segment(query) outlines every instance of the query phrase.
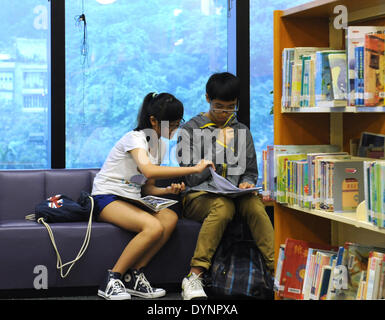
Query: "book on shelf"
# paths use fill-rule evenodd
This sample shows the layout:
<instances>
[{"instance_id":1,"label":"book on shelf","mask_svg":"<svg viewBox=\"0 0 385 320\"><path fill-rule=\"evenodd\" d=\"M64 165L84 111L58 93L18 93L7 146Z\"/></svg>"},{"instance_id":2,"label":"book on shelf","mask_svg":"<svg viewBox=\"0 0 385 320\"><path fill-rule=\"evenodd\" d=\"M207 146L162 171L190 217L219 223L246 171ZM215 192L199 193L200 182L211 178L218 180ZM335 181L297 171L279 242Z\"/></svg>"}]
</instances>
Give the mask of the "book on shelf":
<instances>
[{"instance_id":1,"label":"book on shelf","mask_svg":"<svg viewBox=\"0 0 385 320\"><path fill-rule=\"evenodd\" d=\"M315 178L315 171L316 169L315 164L315 160L316 158L321 159L320 157L333 157L337 158L350 159L350 157L347 152L325 152L323 153L308 153L307 156L308 167L309 183L309 192L311 199L311 204L312 204L311 208L314 209L315 207L315 203L318 202L319 197L315 195L317 194L316 190L318 191L318 184L316 189L316 183L318 182Z\"/></svg>"},{"instance_id":2,"label":"book on shelf","mask_svg":"<svg viewBox=\"0 0 385 320\"><path fill-rule=\"evenodd\" d=\"M301 300L366 300L383 299L385 295L385 248L382 248L355 243L347 242L340 247L287 238L284 244L280 246L279 258L277 264L275 279L275 289L280 297Z\"/></svg>"},{"instance_id":3,"label":"book on shelf","mask_svg":"<svg viewBox=\"0 0 385 320\"><path fill-rule=\"evenodd\" d=\"M360 46L363 54L363 48L365 44L365 38L366 34L381 32L385 32L385 27L381 26L348 26L345 35L345 45L347 53L348 77L348 97L349 105L352 106L357 105L357 97L355 87L357 86L356 82L357 76L357 65L355 49ZM359 99L362 99L358 105L363 105L363 85L362 90L358 95ZM360 58L363 59L363 56ZM363 73L360 75L363 76Z\"/></svg>"},{"instance_id":4,"label":"book on shelf","mask_svg":"<svg viewBox=\"0 0 385 320\"><path fill-rule=\"evenodd\" d=\"M351 105L354 104L357 106L364 106L364 46L357 46L354 51L355 55L354 74L355 74L354 81L354 88L351 84L350 98L349 102Z\"/></svg>"},{"instance_id":5,"label":"book on shelf","mask_svg":"<svg viewBox=\"0 0 385 320\"><path fill-rule=\"evenodd\" d=\"M317 248L327 250L329 250L336 247L328 245L293 239L288 238L285 242L284 255L280 274L280 278L278 286L283 286L283 290L281 294L282 297L294 299L301 299L307 259L308 255L308 248Z\"/></svg>"},{"instance_id":6,"label":"book on shelf","mask_svg":"<svg viewBox=\"0 0 385 320\"><path fill-rule=\"evenodd\" d=\"M346 64L346 52L343 53L332 53L328 54L328 58L330 67L332 89L333 93L333 100L347 100L347 87Z\"/></svg>"},{"instance_id":7,"label":"book on shelf","mask_svg":"<svg viewBox=\"0 0 385 320\"><path fill-rule=\"evenodd\" d=\"M332 53L344 53L344 50L325 50L321 51L317 51L315 58L315 106L336 106L332 103L334 99L333 97L332 84L330 65L328 56Z\"/></svg>"},{"instance_id":8,"label":"book on shelf","mask_svg":"<svg viewBox=\"0 0 385 320\"><path fill-rule=\"evenodd\" d=\"M364 169L364 191L365 203L367 214L367 220L377 227L385 228L385 161L379 160L374 160L372 161L365 161L363 171Z\"/></svg>"},{"instance_id":9,"label":"book on shelf","mask_svg":"<svg viewBox=\"0 0 385 320\"><path fill-rule=\"evenodd\" d=\"M329 250L325 250L314 247L315 248L311 247L308 249L308 253L306 262L306 266L303 284L301 296L301 300L310 300L310 297L314 298L314 294L311 293L312 287L317 276L316 274L319 266L317 267L316 263L319 258L321 253L326 255L330 254L331 256L336 255L336 247L334 247L334 251ZM320 279L322 283L323 279ZM321 278L321 274L320 277Z\"/></svg>"},{"instance_id":10,"label":"book on shelf","mask_svg":"<svg viewBox=\"0 0 385 320\"><path fill-rule=\"evenodd\" d=\"M285 256L284 254L285 248L285 244L280 244L279 252L278 257L274 279L274 291L276 291L279 296L282 296L282 294L284 290L284 285L280 283L281 276L282 272L282 268L283 262Z\"/></svg>"},{"instance_id":11,"label":"book on shelf","mask_svg":"<svg viewBox=\"0 0 385 320\"><path fill-rule=\"evenodd\" d=\"M296 154L302 154L320 152L340 152L340 146L330 145L275 145L269 149L268 147L267 160L269 168L268 172L270 176L269 181L271 182L270 189L273 194L274 199L278 198L277 197L277 193L280 193L280 197L286 197L284 185L282 183L280 188L278 188L278 159L281 155Z\"/></svg>"},{"instance_id":12,"label":"book on shelf","mask_svg":"<svg viewBox=\"0 0 385 320\"><path fill-rule=\"evenodd\" d=\"M385 50L384 46L385 26L349 26L345 33L345 50L328 48L308 47L284 48L282 52L282 108L319 107L371 106L385 106L385 90L384 86L385 78Z\"/></svg>"},{"instance_id":13,"label":"book on shelf","mask_svg":"<svg viewBox=\"0 0 385 320\"><path fill-rule=\"evenodd\" d=\"M310 300L320 300L321 285L323 280L322 277L324 277L323 270L326 268L331 266L333 260L336 256L337 251L331 252L326 252L318 251L315 256L315 262L314 271L312 277L312 281L310 290L310 294L309 296ZM327 278L327 280L327 285L329 282ZM325 294L323 291L323 297ZM323 285L326 286L326 284Z\"/></svg>"},{"instance_id":14,"label":"book on shelf","mask_svg":"<svg viewBox=\"0 0 385 320\"><path fill-rule=\"evenodd\" d=\"M365 293L367 282L366 284L367 271L362 271L361 274L359 283L355 300L365 300L365 298L364 291Z\"/></svg>"},{"instance_id":15,"label":"book on shelf","mask_svg":"<svg viewBox=\"0 0 385 320\"><path fill-rule=\"evenodd\" d=\"M333 266L331 265L326 265L322 267L322 270L320 282L319 292L318 296L318 300L326 300L331 277L331 273L333 269ZM332 258L331 261L332 265L335 260L335 259Z\"/></svg>"},{"instance_id":16,"label":"book on shelf","mask_svg":"<svg viewBox=\"0 0 385 320\"><path fill-rule=\"evenodd\" d=\"M385 154L385 135L376 133L366 132L362 132L360 138L358 149L358 156L362 157L375 158L379 159L384 158Z\"/></svg>"},{"instance_id":17,"label":"book on shelf","mask_svg":"<svg viewBox=\"0 0 385 320\"><path fill-rule=\"evenodd\" d=\"M384 48L385 36L384 32L379 34L365 34L364 61L364 102L365 106L384 106L384 97L385 93L384 89L385 81L385 55Z\"/></svg>"},{"instance_id":18,"label":"book on shelf","mask_svg":"<svg viewBox=\"0 0 385 320\"><path fill-rule=\"evenodd\" d=\"M361 244L356 243L346 242L343 247L345 248L341 265L345 267L347 271L348 277L348 284L347 289L337 289L335 294L332 298L332 300L356 300L358 291L362 278L362 273L367 272L368 266L368 261L370 252L374 251L378 252L385 253L385 248L381 248L373 246L369 246Z\"/></svg>"},{"instance_id":19,"label":"book on shelf","mask_svg":"<svg viewBox=\"0 0 385 320\"><path fill-rule=\"evenodd\" d=\"M317 47L297 47L293 48L284 48L282 52L282 93L281 104L282 108L309 106L314 106L315 96L315 55L316 51L328 49L329 48Z\"/></svg>"},{"instance_id":20,"label":"book on shelf","mask_svg":"<svg viewBox=\"0 0 385 320\"><path fill-rule=\"evenodd\" d=\"M369 254L368 265L366 275L366 283L364 291L363 296L365 300L374 300L378 299L379 286L380 280L380 271L381 265L385 255L381 252L371 251Z\"/></svg>"},{"instance_id":21,"label":"book on shelf","mask_svg":"<svg viewBox=\"0 0 385 320\"><path fill-rule=\"evenodd\" d=\"M178 201L170 199L158 197L156 196L149 195L138 199L129 199L129 201L134 203L140 207L144 208L145 209L149 209L154 212L157 212L170 206L178 202Z\"/></svg>"}]
</instances>

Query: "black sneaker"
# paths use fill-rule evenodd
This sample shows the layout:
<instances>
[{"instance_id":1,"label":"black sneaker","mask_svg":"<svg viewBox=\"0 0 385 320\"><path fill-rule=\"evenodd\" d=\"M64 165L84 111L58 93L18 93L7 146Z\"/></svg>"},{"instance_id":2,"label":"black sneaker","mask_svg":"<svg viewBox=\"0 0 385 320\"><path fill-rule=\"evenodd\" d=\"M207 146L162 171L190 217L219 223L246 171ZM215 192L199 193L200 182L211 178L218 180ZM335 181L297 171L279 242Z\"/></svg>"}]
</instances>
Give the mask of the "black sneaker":
<instances>
[{"instance_id":1,"label":"black sneaker","mask_svg":"<svg viewBox=\"0 0 385 320\"><path fill-rule=\"evenodd\" d=\"M126 293L125 287L121 280L120 281L121 275L122 274L115 272L110 271L112 270L108 270L108 272L104 282L103 283L99 288L98 292L98 296L102 297L108 300L126 300L131 299L131 295L127 292Z\"/></svg>"},{"instance_id":2,"label":"black sneaker","mask_svg":"<svg viewBox=\"0 0 385 320\"><path fill-rule=\"evenodd\" d=\"M164 289L158 288L152 288L141 269L139 270L132 269L127 271L123 278L123 282L126 288L126 292L134 296L145 298L157 298L165 296L166 292Z\"/></svg>"}]
</instances>

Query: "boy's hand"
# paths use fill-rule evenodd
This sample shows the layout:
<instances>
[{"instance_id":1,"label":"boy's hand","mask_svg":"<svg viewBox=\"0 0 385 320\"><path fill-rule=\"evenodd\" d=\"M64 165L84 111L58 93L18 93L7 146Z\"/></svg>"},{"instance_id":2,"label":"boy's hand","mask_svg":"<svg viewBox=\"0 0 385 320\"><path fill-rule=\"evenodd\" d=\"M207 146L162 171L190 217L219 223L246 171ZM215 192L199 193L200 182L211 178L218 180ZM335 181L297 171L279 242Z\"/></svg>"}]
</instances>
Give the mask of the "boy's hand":
<instances>
[{"instance_id":1,"label":"boy's hand","mask_svg":"<svg viewBox=\"0 0 385 320\"><path fill-rule=\"evenodd\" d=\"M185 186L184 182L180 183L173 183L169 186L166 189L167 193L170 194L178 194L183 191L185 190Z\"/></svg>"},{"instance_id":2,"label":"boy's hand","mask_svg":"<svg viewBox=\"0 0 385 320\"><path fill-rule=\"evenodd\" d=\"M239 184L239 188L242 189L254 188L255 186L256 185L246 182L242 182L244 183Z\"/></svg>"}]
</instances>

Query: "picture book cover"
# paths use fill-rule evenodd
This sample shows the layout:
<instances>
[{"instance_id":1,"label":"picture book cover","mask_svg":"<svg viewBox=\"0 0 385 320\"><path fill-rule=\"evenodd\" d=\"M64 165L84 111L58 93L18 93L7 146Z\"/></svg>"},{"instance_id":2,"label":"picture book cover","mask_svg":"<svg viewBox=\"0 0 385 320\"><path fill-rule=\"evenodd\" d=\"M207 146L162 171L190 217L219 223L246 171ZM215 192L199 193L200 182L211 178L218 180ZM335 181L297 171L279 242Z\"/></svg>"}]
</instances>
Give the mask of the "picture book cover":
<instances>
[{"instance_id":1,"label":"picture book cover","mask_svg":"<svg viewBox=\"0 0 385 320\"><path fill-rule=\"evenodd\" d=\"M330 53L328 56L330 67L331 72L331 76L333 95L333 100L345 100L347 97L347 86L346 63L346 53Z\"/></svg>"},{"instance_id":2,"label":"picture book cover","mask_svg":"<svg viewBox=\"0 0 385 320\"><path fill-rule=\"evenodd\" d=\"M385 54L384 50L385 34L381 33L382 34L368 34L365 36L364 59L364 102L365 106L384 106L384 98L385 90L384 92L385 74Z\"/></svg>"},{"instance_id":3,"label":"picture book cover","mask_svg":"<svg viewBox=\"0 0 385 320\"><path fill-rule=\"evenodd\" d=\"M344 53L344 50L327 50L323 51L317 51L315 59L315 85L314 83L315 97L317 107L321 101L332 101L333 99L332 82L331 77L331 73L328 55L331 53Z\"/></svg>"},{"instance_id":4,"label":"picture book cover","mask_svg":"<svg viewBox=\"0 0 385 320\"><path fill-rule=\"evenodd\" d=\"M287 238L285 244L285 258L282 265L281 278L280 283L284 286L283 297L288 298L297 299L301 299L302 289L306 267L306 263L308 254L308 248L316 248L320 249L329 250L333 249L337 250L338 248L328 245L293 239Z\"/></svg>"},{"instance_id":5,"label":"picture book cover","mask_svg":"<svg viewBox=\"0 0 385 320\"><path fill-rule=\"evenodd\" d=\"M361 203L364 199L364 188L363 165L363 161L347 160L334 160L333 182L332 185L333 202L334 212L346 212L355 211L359 203Z\"/></svg>"},{"instance_id":6,"label":"picture book cover","mask_svg":"<svg viewBox=\"0 0 385 320\"><path fill-rule=\"evenodd\" d=\"M348 95L349 105L351 106L355 105L355 101L356 97L355 92L355 76L356 72L355 67L357 65L355 53L355 47L363 47L365 42L365 35L369 33L385 32L385 27L381 26L348 26L345 35L346 38L345 45L347 53L348 77Z\"/></svg>"},{"instance_id":7,"label":"picture book cover","mask_svg":"<svg viewBox=\"0 0 385 320\"><path fill-rule=\"evenodd\" d=\"M347 270L348 280L348 289L337 289L335 294L331 299L340 300L355 300L356 298L362 272L366 272L368 267L369 252L376 251L380 252L385 253L385 248L380 248L372 246L368 246L356 243L346 242L344 246L345 250L341 264L345 266Z\"/></svg>"}]
</instances>

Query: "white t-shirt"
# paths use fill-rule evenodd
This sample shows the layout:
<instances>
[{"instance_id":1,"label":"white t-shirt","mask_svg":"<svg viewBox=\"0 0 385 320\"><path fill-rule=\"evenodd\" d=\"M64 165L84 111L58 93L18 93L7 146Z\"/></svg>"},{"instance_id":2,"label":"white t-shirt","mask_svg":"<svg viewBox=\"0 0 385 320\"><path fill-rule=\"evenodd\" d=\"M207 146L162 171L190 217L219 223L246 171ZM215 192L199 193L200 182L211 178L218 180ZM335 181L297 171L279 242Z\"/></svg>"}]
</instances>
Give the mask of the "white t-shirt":
<instances>
[{"instance_id":1,"label":"white t-shirt","mask_svg":"<svg viewBox=\"0 0 385 320\"><path fill-rule=\"evenodd\" d=\"M164 142L159 139L157 142L159 147L155 150L151 150L154 154L150 152L149 144L146 139L146 135L144 131L130 131L123 136L115 145L110 152L100 171L96 174L93 184L92 195L97 195L112 194L128 198L141 198L141 188L147 180L144 175L140 172L138 167L130 152L128 152L136 148L140 148L146 150L151 163L159 165L165 150Z\"/></svg>"}]
</instances>

